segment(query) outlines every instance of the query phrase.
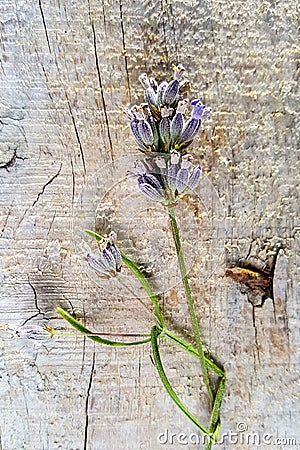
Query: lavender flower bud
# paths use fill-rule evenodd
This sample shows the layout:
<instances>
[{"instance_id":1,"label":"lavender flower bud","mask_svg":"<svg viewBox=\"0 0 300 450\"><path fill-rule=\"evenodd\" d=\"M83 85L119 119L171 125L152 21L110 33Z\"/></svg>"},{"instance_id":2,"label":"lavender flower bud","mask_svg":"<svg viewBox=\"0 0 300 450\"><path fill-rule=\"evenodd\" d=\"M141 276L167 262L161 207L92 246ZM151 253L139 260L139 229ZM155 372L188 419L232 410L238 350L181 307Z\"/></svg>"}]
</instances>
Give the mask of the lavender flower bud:
<instances>
[{"instance_id":1,"label":"lavender flower bud","mask_svg":"<svg viewBox=\"0 0 300 450\"><path fill-rule=\"evenodd\" d=\"M200 127L201 123L201 121L195 118L191 118L185 123L184 127L180 136L179 142L180 146L185 145L183 144L191 143L196 135Z\"/></svg>"},{"instance_id":2,"label":"lavender flower bud","mask_svg":"<svg viewBox=\"0 0 300 450\"><path fill-rule=\"evenodd\" d=\"M102 250L102 259L106 268L108 272L116 272L116 262L110 250L110 248Z\"/></svg>"},{"instance_id":3,"label":"lavender flower bud","mask_svg":"<svg viewBox=\"0 0 300 450\"><path fill-rule=\"evenodd\" d=\"M139 176L138 178L138 182L143 184L147 184L158 190L163 190L163 186L155 175L150 173L146 173L144 174Z\"/></svg>"},{"instance_id":4,"label":"lavender flower bud","mask_svg":"<svg viewBox=\"0 0 300 450\"><path fill-rule=\"evenodd\" d=\"M91 268L100 276L105 278L109 278L109 274L107 273L107 269L100 255L90 254L89 253L86 257L86 260Z\"/></svg>"},{"instance_id":5,"label":"lavender flower bud","mask_svg":"<svg viewBox=\"0 0 300 450\"><path fill-rule=\"evenodd\" d=\"M159 108L160 108L162 104L162 100L165 92L168 86L168 83L165 81L158 86L157 95L157 104Z\"/></svg>"},{"instance_id":6,"label":"lavender flower bud","mask_svg":"<svg viewBox=\"0 0 300 450\"><path fill-rule=\"evenodd\" d=\"M133 134L139 147L143 150L147 150L147 148L144 144L140 136L139 130L138 128L139 120L135 118L130 122L130 127Z\"/></svg>"},{"instance_id":7,"label":"lavender flower bud","mask_svg":"<svg viewBox=\"0 0 300 450\"><path fill-rule=\"evenodd\" d=\"M150 81L146 73L142 73L139 77L139 81L140 81L144 89L146 89L150 87L151 87Z\"/></svg>"},{"instance_id":8,"label":"lavender flower bud","mask_svg":"<svg viewBox=\"0 0 300 450\"><path fill-rule=\"evenodd\" d=\"M114 259L115 263L115 268L117 272L120 272L122 264L122 257L120 251L115 244L111 244L109 248L109 250Z\"/></svg>"},{"instance_id":9,"label":"lavender flower bud","mask_svg":"<svg viewBox=\"0 0 300 450\"><path fill-rule=\"evenodd\" d=\"M176 182L177 174L180 168L180 163L179 165L180 158L180 154L175 152L171 154L171 164L167 172L167 180L168 186L172 189L170 190L175 190L176 188Z\"/></svg>"},{"instance_id":10,"label":"lavender flower bud","mask_svg":"<svg viewBox=\"0 0 300 450\"><path fill-rule=\"evenodd\" d=\"M169 150L169 147L171 140L170 130L171 122L169 115L169 109L164 107L163 107L161 111L162 115L162 118L159 125L159 129L160 135L164 144L164 148L166 152Z\"/></svg>"},{"instance_id":11,"label":"lavender flower bud","mask_svg":"<svg viewBox=\"0 0 300 450\"><path fill-rule=\"evenodd\" d=\"M179 81L175 79L170 82L164 92L162 99L162 104L164 104L168 106L170 106L178 99L179 85Z\"/></svg>"},{"instance_id":12,"label":"lavender flower bud","mask_svg":"<svg viewBox=\"0 0 300 450\"><path fill-rule=\"evenodd\" d=\"M98 255L92 254L87 255L86 259L90 267L101 277L108 278L112 276L116 276L117 272L121 270L122 261L122 257L120 252L117 246L116 247L117 236L115 232L111 232L108 238L103 238L99 245L100 249L100 253Z\"/></svg>"},{"instance_id":13,"label":"lavender flower bud","mask_svg":"<svg viewBox=\"0 0 300 450\"><path fill-rule=\"evenodd\" d=\"M192 170L189 176L188 183L187 182L188 189L192 191L193 190L196 188L199 182L201 176L202 170L201 166L202 165L198 164Z\"/></svg>"},{"instance_id":14,"label":"lavender flower bud","mask_svg":"<svg viewBox=\"0 0 300 450\"><path fill-rule=\"evenodd\" d=\"M26 339L38 341L42 344L42 343L46 343L52 337L51 332L46 329L45 327L36 325L25 325L18 328L17 328L15 332L18 337L22 339Z\"/></svg>"},{"instance_id":15,"label":"lavender flower bud","mask_svg":"<svg viewBox=\"0 0 300 450\"><path fill-rule=\"evenodd\" d=\"M148 121L151 127L151 128L153 135L153 144L156 150L157 148L158 150L159 142L159 136L156 123L153 117L151 116L149 116Z\"/></svg>"},{"instance_id":16,"label":"lavender flower bud","mask_svg":"<svg viewBox=\"0 0 300 450\"><path fill-rule=\"evenodd\" d=\"M165 197L163 191L157 189L150 185L146 183L139 183L139 187L142 192L147 196L153 200L158 201L163 201Z\"/></svg>"},{"instance_id":17,"label":"lavender flower bud","mask_svg":"<svg viewBox=\"0 0 300 450\"><path fill-rule=\"evenodd\" d=\"M180 113L176 113L171 122L170 128L170 132L171 140L173 145L176 143L180 136L183 128L183 122L184 124L183 115Z\"/></svg>"},{"instance_id":18,"label":"lavender flower bud","mask_svg":"<svg viewBox=\"0 0 300 450\"><path fill-rule=\"evenodd\" d=\"M150 124L144 119L143 119L138 122L137 130L141 141L146 147L151 146L153 145L154 141L153 133Z\"/></svg>"},{"instance_id":19,"label":"lavender flower bud","mask_svg":"<svg viewBox=\"0 0 300 450\"><path fill-rule=\"evenodd\" d=\"M187 187L188 177L189 177L189 173L188 169L184 168L180 168L177 174L176 179L176 187L179 193L183 192Z\"/></svg>"}]
</instances>

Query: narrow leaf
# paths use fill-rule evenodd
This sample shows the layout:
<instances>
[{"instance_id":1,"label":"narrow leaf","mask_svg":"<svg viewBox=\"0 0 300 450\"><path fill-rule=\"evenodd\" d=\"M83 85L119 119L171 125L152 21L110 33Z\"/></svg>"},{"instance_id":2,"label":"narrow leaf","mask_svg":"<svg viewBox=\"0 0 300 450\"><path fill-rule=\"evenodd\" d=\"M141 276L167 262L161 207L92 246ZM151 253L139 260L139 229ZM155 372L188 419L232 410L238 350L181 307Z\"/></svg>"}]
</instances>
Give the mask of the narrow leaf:
<instances>
[{"instance_id":1,"label":"narrow leaf","mask_svg":"<svg viewBox=\"0 0 300 450\"><path fill-rule=\"evenodd\" d=\"M120 347L121 346L132 346L139 345L147 343L151 341L151 338L146 339L141 341L129 342L120 342L112 341L102 338L99 336L88 336L88 334L93 334L90 330L86 328L78 321L63 309L58 307L57 310L58 313L79 332L87 335L88 338L103 345L114 346Z\"/></svg>"}]
</instances>

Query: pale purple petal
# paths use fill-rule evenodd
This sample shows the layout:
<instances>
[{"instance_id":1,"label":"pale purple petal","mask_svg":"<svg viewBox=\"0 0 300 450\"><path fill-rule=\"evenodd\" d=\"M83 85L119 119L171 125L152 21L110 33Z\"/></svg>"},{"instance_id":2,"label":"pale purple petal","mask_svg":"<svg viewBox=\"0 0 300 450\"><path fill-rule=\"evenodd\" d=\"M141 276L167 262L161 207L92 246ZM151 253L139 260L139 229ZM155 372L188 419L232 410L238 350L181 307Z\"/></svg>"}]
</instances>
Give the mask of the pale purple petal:
<instances>
[{"instance_id":1,"label":"pale purple petal","mask_svg":"<svg viewBox=\"0 0 300 450\"><path fill-rule=\"evenodd\" d=\"M164 200L164 192L160 189L154 187L147 183L139 183L139 187L142 192L147 196L153 200L157 201L161 201Z\"/></svg>"},{"instance_id":2,"label":"pale purple petal","mask_svg":"<svg viewBox=\"0 0 300 450\"><path fill-rule=\"evenodd\" d=\"M196 99L191 102L191 103L194 109L192 114L192 118L199 120L201 120L208 117L209 116L209 112L206 106L198 99Z\"/></svg>"},{"instance_id":3,"label":"pale purple petal","mask_svg":"<svg viewBox=\"0 0 300 450\"><path fill-rule=\"evenodd\" d=\"M190 190L194 190L197 186L199 182L201 176L202 170L202 168L200 164L197 164L192 170L189 177L187 185L189 189Z\"/></svg>"},{"instance_id":4,"label":"pale purple petal","mask_svg":"<svg viewBox=\"0 0 300 450\"><path fill-rule=\"evenodd\" d=\"M186 169L181 168L178 172L176 178L176 187L179 193L180 193L186 189L189 176L189 172L188 169Z\"/></svg>"}]
</instances>

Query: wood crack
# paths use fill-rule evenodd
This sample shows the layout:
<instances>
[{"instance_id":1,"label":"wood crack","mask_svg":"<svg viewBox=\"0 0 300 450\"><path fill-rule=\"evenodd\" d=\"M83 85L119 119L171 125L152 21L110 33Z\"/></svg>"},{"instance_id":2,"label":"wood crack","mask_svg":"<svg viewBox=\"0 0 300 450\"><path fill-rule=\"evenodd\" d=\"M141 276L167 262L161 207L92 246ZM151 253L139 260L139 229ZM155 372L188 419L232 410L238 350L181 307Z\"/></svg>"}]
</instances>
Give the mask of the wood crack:
<instances>
[{"instance_id":1,"label":"wood crack","mask_svg":"<svg viewBox=\"0 0 300 450\"><path fill-rule=\"evenodd\" d=\"M43 318L45 318L45 313L43 312L42 311L38 304L38 299L36 290L34 286L30 281L28 278L28 283L32 290L34 295L34 300L35 308L36 308L38 312L35 314L31 316L24 321L21 326L23 326L28 322L34 318L40 315L42 315Z\"/></svg>"},{"instance_id":2,"label":"wood crack","mask_svg":"<svg viewBox=\"0 0 300 450\"><path fill-rule=\"evenodd\" d=\"M51 50L49 37L44 13L41 0L39 0L39 7L41 14L43 25L47 42L48 48L50 53L52 53Z\"/></svg>"},{"instance_id":3,"label":"wood crack","mask_svg":"<svg viewBox=\"0 0 300 450\"><path fill-rule=\"evenodd\" d=\"M93 38L93 43L95 62L99 85L103 109L107 132L107 136L108 138L111 156L112 162L114 159L113 148L111 136L109 123L106 104L104 94L102 79L99 62L97 44L96 34L95 30L94 23L91 16L90 4L88 0L89 12L89 17L92 30Z\"/></svg>"},{"instance_id":4,"label":"wood crack","mask_svg":"<svg viewBox=\"0 0 300 450\"><path fill-rule=\"evenodd\" d=\"M127 85L129 100L131 103L131 96L130 81L128 67L128 61L126 45L125 34L124 26L123 13L123 5L121 0L120 1L119 5L120 9L120 21L122 37L123 53L124 54L125 68L126 73Z\"/></svg>"},{"instance_id":5,"label":"wood crack","mask_svg":"<svg viewBox=\"0 0 300 450\"><path fill-rule=\"evenodd\" d=\"M32 207L34 207L39 200L42 195L43 195L46 188L48 186L59 176L62 166L62 162L60 166L60 167L57 173L46 182L41 191L42 192L39 192L35 201L33 202Z\"/></svg>"},{"instance_id":6,"label":"wood crack","mask_svg":"<svg viewBox=\"0 0 300 450\"><path fill-rule=\"evenodd\" d=\"M85 411L85 424L84 437L84 441L83 450L87 450L88 438L89 417L89 403L92 385L94 373L95 363L95 349L93 353L93 358L92 362L90 375L88 387L86 396Z\"/></svg>"},{"instance_id":7,"label":"wood crack","mask_svg":"<svg viewBox=\"0 0 300 450\"><path fill-rule=\"evenodd\" d=\"M86 166L84 153L82 144L80 138L79 133L76 122L70 103L68 96L66 91L65 90L65 95L67 100L68 106L68 107L72 121L75 133L79 148L83 166L84 175L86 175Z\"/></svg>"}]
</instances>

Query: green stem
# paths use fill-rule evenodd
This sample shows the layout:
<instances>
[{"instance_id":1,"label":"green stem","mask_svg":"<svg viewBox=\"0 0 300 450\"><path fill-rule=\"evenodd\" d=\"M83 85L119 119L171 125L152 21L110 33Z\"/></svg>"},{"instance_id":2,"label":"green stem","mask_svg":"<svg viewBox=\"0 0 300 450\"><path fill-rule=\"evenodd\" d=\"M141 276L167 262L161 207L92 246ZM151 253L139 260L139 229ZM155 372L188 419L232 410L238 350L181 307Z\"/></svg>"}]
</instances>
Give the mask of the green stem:
<instances>
[{"instance_id":1,"label":"green stem","mask_svg":"<svg viewBox=\"0 0 300 450\"><path fill-rule=\"evenodd\" d=\"M139 345L147 343L151 341L151 338L148 338L141 341L129 342L122 342L112 341L102 338L99 336L93 336L93 334L90 330L86 328L78 321L64 310L63 309L58 307L57 312L71 325L78 331L85 334L88 338L94 341L105 345L118 347L125 346L132 346Z\"/></svg>"},{"instance_id":2,"label":"green stem","mask_svg":"<svg viewBox=\"0 0 300 450\"><path fill-rule=\"evenodd\" d=\"M224 373L224 375L219 382L218 388L216 394L212 412L211 414L209 430L211 435L214 437L214 441L218 441L219 437L221 423L220 420L220 411L225 389L226 378ZM205 450L211 450L212 445L212 441L210 440L206 445Z\"/></svg>"},{"instance_id":3,"label":"green stem","mask_svg":"<svg viewBox=\"0 0 300 450\"><path fill-rule=\"evenodd\" d=\"M147 293L154 306L156 315L159 324L163 329L164 325L164 321L162 313L157 296L154 293L146 277L136 264L122 252L121 251L122 259L127 266L139 280L141 284Z\"/></svg>"},{"instance_id":4,"label":"green stem","mask_svg":"<svg viewBox=\"0 0 300 450\"><path fill-rule=\"evenodd\" d=\"M198 352L201 362L205 385L206 385L211 402L212 406L214 402L214 397L211 386L206 362L204 354L202 340L193 302L186 269L180 238L179 231L177 224L173 207L168 207L169 216L172 228L173 236L180 268L183 283L186 295L191 320L195 336L197 347Z\"/></svg>"},{"instance_id":5,"label":"green stem","mask_svg":"<svg viewBox=\"0 0 300 450\"><path fill-rule=\"evenodd\" d=\"M209 430L206 429L194 416L183 404L173 389L167 377L163 368L160 356L157 339L159 335L160 331L159 331L157 326L153 326L151 332L151 341L153 352L154 359L157 370L160 378L167 392L172 399L175 403L181 410L200 430L207 435L209 435Z\"/></svg>"},{"instance_id":6,"label":"green stem","mask_svg":"<svg viewBox=\"0 0 300 450\"><path fill-rule=\"evenodd\" d=\"M168 338L183 348L193 356L197 358L197 359L201 359L199 354L197 350L192 346L177 336L175 335L165 328L164 327L162 337L166 336ZM225 372L219 367L210 359L204 355L205 362L208 367L218 375L222 378L225 374Z\"/></svg>"}]
</instances>

